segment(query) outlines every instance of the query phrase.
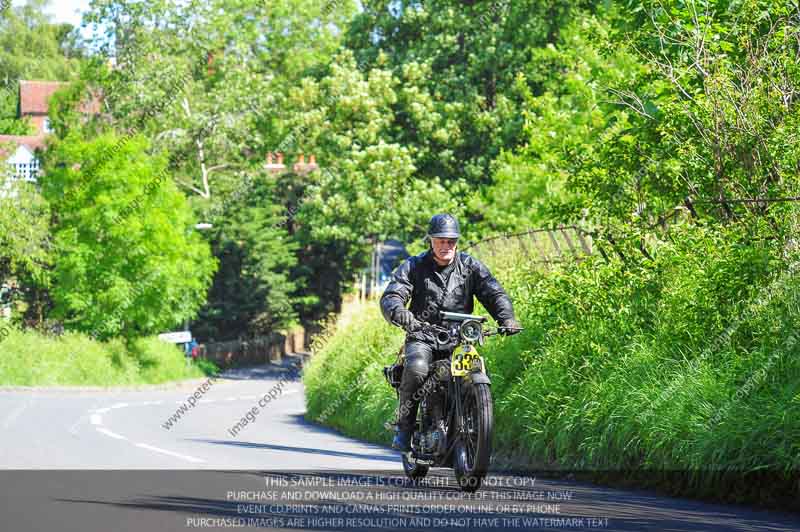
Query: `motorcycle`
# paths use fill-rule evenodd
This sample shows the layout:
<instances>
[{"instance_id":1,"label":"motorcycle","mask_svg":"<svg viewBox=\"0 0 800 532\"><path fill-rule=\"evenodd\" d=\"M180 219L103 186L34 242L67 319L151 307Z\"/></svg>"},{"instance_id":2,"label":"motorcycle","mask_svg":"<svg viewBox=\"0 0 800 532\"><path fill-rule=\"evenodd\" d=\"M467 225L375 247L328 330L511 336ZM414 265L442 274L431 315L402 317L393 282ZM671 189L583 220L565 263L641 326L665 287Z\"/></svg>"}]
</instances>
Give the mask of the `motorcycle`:
<instances>
[{"instance_id":1,"label":"motorcycle","mask_svg":"<svg viewBox=\"0 0 800 532\"><path fill-rule=\"evenodd\" d=\"M423 329L435 333L437 351L451 351L448 358L432 362L430 372L419 391L421 395L416 429L411 437L411 451L403 453L402 460L406 476L415 482L425 477L431 467L453 467L461 491L473 492L479 489L487 473L490 461L493 429L493 411L489 377L483 357L477 352L476 344L482 346L485 338L501 333L502 328L489 329L483 328L487 318L483 316L440 311L441 325L423 322ZM385 379L397 392L402 378L403 352L401 348L397 362L384 368ZM396 425L387 423L386 428L392 431Z\"/></svg>"}]
</instances>

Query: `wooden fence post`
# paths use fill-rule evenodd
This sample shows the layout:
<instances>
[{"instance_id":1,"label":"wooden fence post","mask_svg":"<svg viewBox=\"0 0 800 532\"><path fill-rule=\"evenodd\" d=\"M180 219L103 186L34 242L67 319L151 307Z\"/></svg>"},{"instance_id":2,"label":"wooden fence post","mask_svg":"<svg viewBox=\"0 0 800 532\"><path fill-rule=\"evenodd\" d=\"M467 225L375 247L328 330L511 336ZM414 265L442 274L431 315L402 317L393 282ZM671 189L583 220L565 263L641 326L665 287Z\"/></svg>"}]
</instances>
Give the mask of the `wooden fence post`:
<instances>
[{"instance_id":1,"label":"wooden fence post","mask_svg":"<svg viewBox=\"0 0 800 532\"><path fill-rule=\"evenodd\" d=\"M553 231L551 230L547 230L547 234L550 239L557 254L558 254L559 258L563 258L563 253L559 244L558 243Z\"/></svg>"},{"instance_id":2,"label":"wooden fence post","mask_svg":"<svg viewBox=\"0 0 800 532\"><path fill-rule=\"evenodd\" d=\"M530 233L531 239L535 248L539 254L547 269L551 269L552 267L551 262L547 254L543 252L541 247L538 242L536 234L537 232L535 231Z\"/></svg>"},{"instance_id":3,"label":"wooden fence post","mask_svg":"<svg viewBox=\"0 0 800 532\"><path fill-rule=\"evenodd\" d=\"M578 255L577 251L571 240L568 235L566 230L562 225L559 229L569 249L573 256L577 257Z\"/></svg>"},{"instance_id":4,"label":"wooden fence post","mask_svg":"<svg viewBox=\"0 0 800 532\"><path fill-rule=\"evenodd\" d=\"M587 244L584 238L584 234L582 230L578 229L576 232L577 236L582 248L587 255L592 255L591 241Z\"/></svg>"}]
</instances>

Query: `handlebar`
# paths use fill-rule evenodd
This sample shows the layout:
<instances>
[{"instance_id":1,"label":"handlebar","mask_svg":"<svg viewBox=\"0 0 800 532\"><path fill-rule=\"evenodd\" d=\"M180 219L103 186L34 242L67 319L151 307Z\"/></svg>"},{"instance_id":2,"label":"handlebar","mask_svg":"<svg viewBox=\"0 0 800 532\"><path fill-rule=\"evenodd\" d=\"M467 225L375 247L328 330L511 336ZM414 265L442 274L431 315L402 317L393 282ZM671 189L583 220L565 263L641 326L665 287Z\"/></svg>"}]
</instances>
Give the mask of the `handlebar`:
<instances>
[{"instance_id":1,"label":"handlebar","mask_svg":"<svg viewBox=\"0 0 800 532\"><path fill-rule=\"evenodd\" d=\"M432 332L435 334L450 334L451 330L443 326L420 320L415 320L419 327L419 328L410 330L410 332L424 331L422 332ZM497 326L499 327L488 328L484 327L481 333L483 337L487 337L501 334L502 331L507 331L511 330L520 332L525 329L521 327L513 327L515 328Z\"/></svg>"}]
</instances>

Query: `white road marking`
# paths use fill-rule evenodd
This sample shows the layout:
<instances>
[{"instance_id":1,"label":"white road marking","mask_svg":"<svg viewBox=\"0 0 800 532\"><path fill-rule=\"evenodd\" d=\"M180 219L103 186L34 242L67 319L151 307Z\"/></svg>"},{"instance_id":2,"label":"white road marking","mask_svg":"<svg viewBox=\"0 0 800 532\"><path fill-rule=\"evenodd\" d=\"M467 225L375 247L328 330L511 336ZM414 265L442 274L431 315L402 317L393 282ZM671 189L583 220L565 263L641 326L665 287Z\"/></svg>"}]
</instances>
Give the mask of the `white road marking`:
<instances>
[{"instance_id":1,"label":"white road marking","mask_svg":"<svg viewBox=\"0 0 800 532\"><path fill-rule=\"evenodd\" d=\"M94 425L102 425L102 417L98 414L92 414L90 418L91 423Z\"/></svg>"},{"instance_id":2,"label":"white road marking","mask_svg":"<svg viewBox=\"0 0 800 532\"><path fill-rule=\"evenodd\" d=\"M195 463L201 463L205 461L203 460L189 456L162 449L143 443L136 443L135 446L142 448L155 452L162 453L171 456L189 461Z\"/></svg>"},{"instance_id":3,"label":"white road marking","mask_svg":"<svg viewBox=\"0 0 800 532\"><path fill-rule=\"evenodd\" d=\"M113 438L121 440L127 440L127 438L102 427L97 427L96 430Z\"/></svg>"},{"instance_id":4,"label":"white road marking","mask_svg":"<svg viewBox=\"0 0 800 532\"><path fill-rule=\"evenodd\" d=\"M31 399L26 399L25 402L12 412L4 421L3 428L8 428L27 408L31 402Z\"/></svg>"},{"instance_id":5,"label":"white road marking","mask_svg":"<svg viewBox=\"0 0 800 532\"><path fill-rule=\"evenodd\" d=\"M235 397L228 397L230 398L226 398L225 401L235 401L239 399Z\"/></svg>"},{"instance_id":6,"label":"white road marking","mask_svg":"<svg viewBox=\"0 0 800 532\"><path fill-rule=\"evenodd\" d=\"M68 429L69 433L73 435L73 436L77 436L77 431L76 426L87 416L82 416Z\"/></svg>"},{"instance_id":7,"label":"white road marking","mask_svg":"<svg viewBox=\"0 0 800 532\"><path fill-rule=\"evenodd\" d=\"M110 408L102 408L94 411L95 412L98 414L103 414L108 412L112 409Z\"/></svg>"},{"instance_id":8,"label":"white road marking","mask_svg":"<svg viewBox=\"0 0 800 532\"><path fill-rule=\"evenodd\" d=\"M110 408L114 409L119 408L123 408L129 406L129 404L127 403L119 403L112 405Z\"/></svg>"}]
</instances>

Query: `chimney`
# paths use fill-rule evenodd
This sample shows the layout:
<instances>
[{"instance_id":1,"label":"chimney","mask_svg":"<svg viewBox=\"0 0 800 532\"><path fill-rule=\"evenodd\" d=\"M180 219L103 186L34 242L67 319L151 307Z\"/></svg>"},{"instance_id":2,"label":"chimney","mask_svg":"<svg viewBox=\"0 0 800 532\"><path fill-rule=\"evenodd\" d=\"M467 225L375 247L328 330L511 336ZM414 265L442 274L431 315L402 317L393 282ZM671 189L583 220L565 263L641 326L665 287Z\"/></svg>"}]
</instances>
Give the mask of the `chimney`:
<instances>
[{"instance_id":1,"label":"chimney","mask_svg":"<svg viewBox=\"0 0 800 532\"><path fill-rule=\"evenodd\" d=\"M273 154L273 152L268 152L266 156L266 161L265 168L272 173L276 173L284 171L285 167L283 163L283 154L281 153ZM275 155L277 155L277 164L274 160Z\"/></svg>"},{"instance_id":2,"label":"chimney","mask_svg":"<svg viewBox=\"0 0 800 532\"><path fill-rule=\"evenodd\" d=\"M293 169L295 173L300 173L305 170L305 157L303 153L299 153L297 162L293 165Z\"/></svg>"},{"instance_id":3,"label":"chimney","mask_svg":"<svg viewBox=\"0 0 800 532\"><path fill-rule=\"evenodd\" d=\"M319 167L316 162L316 157L312 153L309 157L308 163L305 168L305 172L311 172L317 170Z\"/></svg>"}]
</instances>

